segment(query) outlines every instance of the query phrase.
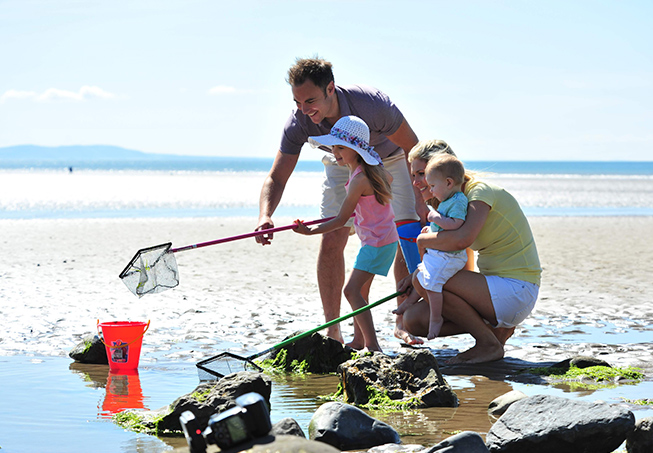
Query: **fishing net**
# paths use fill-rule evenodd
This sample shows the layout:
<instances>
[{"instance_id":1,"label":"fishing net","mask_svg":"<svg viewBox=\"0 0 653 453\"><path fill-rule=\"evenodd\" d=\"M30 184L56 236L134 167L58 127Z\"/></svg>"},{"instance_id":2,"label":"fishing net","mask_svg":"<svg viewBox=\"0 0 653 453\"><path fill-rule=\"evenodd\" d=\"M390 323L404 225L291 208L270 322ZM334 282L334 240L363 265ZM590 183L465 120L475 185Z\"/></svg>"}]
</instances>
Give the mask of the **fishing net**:
<instances>
[{"instance_id":1,"label":"fishing net","mask_svg":"<svg viewBox=\"0 0 653 453\"><path fill-rule=\"evenodd\" d=\"M139 298L146 294L158 293L177 286L179 282L178 268L174 254L170 251L171 243L167 243L139 250L131 261L121 273L120 277L130 291L139 297Z\"/></svg>"},{"instance_id":2,"label":"fishing net","mask_svg":"<svg viewBox=\"0 0 653 453\"><path fill-rule=\"evenodd\" d=\"M263 370L250 359L252 358L243 357L227 352L225 352L201 361L196 364L200 381L207 381L220 379L229 374L242 371L257 371L262 372Z\"/></svg>"}]
</instances>

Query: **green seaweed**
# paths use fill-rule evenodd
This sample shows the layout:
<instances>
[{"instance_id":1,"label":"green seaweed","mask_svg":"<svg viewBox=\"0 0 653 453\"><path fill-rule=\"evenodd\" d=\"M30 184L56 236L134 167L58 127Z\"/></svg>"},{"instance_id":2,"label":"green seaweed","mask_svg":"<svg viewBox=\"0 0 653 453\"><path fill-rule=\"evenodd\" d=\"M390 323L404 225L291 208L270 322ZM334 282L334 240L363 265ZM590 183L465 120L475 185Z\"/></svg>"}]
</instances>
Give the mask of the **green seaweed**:
<instances>
[{"instance_id":1,"label":"green seaweed","mask_svg":"<svg viewBox=\"0 0 653 453\"><path fill-rule=\"evenodd\" d=\"M112 416L115 423L123 428L134 432L153 435L159 434L158 424L163 418L163 416L147 420L136 412L130 411L124 411Z\"/></svg>"},{"instance_id":2,"label":"green seaweed","mask_svg":"<svg viewBox=\"0 0 653 453\"><path fill-rule=\"evenodd\" d=\"M567 369L549 367L533 368L528 370L529 373L547 376L553 379L568 381L574 381L583 378L589 378L597 382L613 381L618 378L622 378L635 381L639 381L643 379L644 375L639 368L628 367L624 368L600 366L595 366L584 368L580 368L572 366Z\"/></svg>"}]
</instances>

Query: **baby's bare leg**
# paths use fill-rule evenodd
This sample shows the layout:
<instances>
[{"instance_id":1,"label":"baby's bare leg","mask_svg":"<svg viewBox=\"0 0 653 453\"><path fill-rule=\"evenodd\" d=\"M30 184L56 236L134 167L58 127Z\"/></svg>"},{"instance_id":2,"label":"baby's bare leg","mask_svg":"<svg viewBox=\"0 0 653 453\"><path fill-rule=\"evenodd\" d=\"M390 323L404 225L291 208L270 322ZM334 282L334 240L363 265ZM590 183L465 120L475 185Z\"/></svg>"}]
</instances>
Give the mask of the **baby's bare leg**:
<instances>
[{"instance_id":1,"label":"baby's bare leg","mask_svg":"<svg viewBox=\"0 0 653 453\"><path fill-rule=\"evenodd\" d=\"M443 296L441 292L427 291L427 295L428 297L430 314L429 323L429 330L427 338L430 340L436 338L439 334L444 321L442 315Z\"/></svg>"}]
</instances>

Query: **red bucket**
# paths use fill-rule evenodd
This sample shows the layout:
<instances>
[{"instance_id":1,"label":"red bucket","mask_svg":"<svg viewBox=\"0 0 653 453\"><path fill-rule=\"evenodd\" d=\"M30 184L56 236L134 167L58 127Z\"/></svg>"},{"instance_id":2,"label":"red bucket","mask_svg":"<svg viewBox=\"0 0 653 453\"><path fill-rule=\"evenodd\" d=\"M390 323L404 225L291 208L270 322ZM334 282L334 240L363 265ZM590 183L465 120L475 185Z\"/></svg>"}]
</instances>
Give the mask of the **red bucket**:
<instances>
[{"instance_id":1,"label":"red bucket","mask_svg":"<svg viewBox=\"0 0 653 453\"><path fill-rule=\"evenodd\" d=\"M139 361L142 343L142 339L149 326L150 322L139 322L119 321L100 323L98 319L98 333L105 346L111 372L137 369Z\"/></svg>"}]
</instances>

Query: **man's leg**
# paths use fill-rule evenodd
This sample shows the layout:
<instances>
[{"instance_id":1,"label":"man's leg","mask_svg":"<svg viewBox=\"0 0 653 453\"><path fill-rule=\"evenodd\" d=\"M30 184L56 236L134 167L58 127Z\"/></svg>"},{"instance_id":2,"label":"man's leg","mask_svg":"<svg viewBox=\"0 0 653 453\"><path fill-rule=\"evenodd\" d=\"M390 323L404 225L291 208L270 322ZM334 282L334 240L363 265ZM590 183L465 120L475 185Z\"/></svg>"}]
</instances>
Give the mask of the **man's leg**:
<instances>
[{"instance_id":1,"label":"man's leg","mask_svg":"<svg viewBox=\"0 0 653 453\"><path fill-rule=\"evenodd\" d=\"M342 290L344 285L345 273L344 251L349 235L350 227L344 227L337 230L322 235L317 262L317 279L325 317L327 322L339 317L340 313ZM327 336L337 340L342 343L344 342L338 323L327 328Z\"/></svg>"}]
</instances>

